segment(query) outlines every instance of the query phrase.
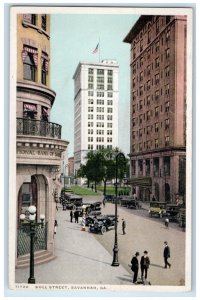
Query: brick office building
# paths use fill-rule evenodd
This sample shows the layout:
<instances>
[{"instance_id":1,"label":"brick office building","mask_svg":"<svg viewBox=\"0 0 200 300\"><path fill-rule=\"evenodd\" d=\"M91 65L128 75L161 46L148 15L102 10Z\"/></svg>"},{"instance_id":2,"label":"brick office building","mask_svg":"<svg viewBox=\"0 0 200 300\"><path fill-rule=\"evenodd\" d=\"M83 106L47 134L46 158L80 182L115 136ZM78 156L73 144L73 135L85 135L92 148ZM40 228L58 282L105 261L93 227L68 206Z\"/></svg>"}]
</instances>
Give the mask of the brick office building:
<instances>
[{"instance_id":1,"label":"brick office building","mask_svg":"<svg viewBox=\"0 0 200 300\"><path fill-rule=\"evenodd\" d=\"M187 27L187 18L184 16L164 16L141 15L137 21L124 39L124 42L131 44L130 63L131 90L130 109L130 147L131 183L134 191L139 198L149 202L153 194L158 201L174 201L179 197L185 198L186 156L186 49Z\"/></svg>"}]
</instances>

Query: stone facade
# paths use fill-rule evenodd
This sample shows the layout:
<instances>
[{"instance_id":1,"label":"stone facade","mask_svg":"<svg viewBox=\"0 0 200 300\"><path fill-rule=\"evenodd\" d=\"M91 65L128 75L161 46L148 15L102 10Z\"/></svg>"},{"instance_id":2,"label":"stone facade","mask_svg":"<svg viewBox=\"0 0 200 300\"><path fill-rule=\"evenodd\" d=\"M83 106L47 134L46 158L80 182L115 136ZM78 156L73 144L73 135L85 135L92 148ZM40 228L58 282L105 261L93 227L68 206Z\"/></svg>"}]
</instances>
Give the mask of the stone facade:
<instances>
[{"instance_id":1,"label":"stone facade","mask_svg":"<svg viewBox=\"0 0 200 300\"><path fill-rule=\"evenodd\" d=\"M187 20L185 16L150 16L141 16L125 38L123 42L130 43L131 47L130 65L131 75L130 126L131 130L130 141L131 179L133 190L137 194L139 198L148 201L154 195L157 201L175 201L177 197L185 197L186 155L186 52Z\"/></svg>"},{"instance_id":2,"label":"stone facade","mask_svg":"<svg viewBox=\"0 0 200 300\"><path fill-rule=\"evenodd\" d=\"M62 154L67 148L68 142L61 139L61 125L50 122L51 111L55 98L56 94L50 87L50 16L46 15L39 15L25 14L23 15L17 15L17 81L16 85L17 93L16 114L17 118L16 125L17 129L16 144L16 193L17 197L16 228L19 229L19 216L27 210L29 205L35 205L37 209L37 220L39 220L40 214L45 214L45 221L48 225L47 234L47 249L53 256L54 248L54 226L57 196L61 189L61 184L60 179Z\"/></svg>"}]
</instances>

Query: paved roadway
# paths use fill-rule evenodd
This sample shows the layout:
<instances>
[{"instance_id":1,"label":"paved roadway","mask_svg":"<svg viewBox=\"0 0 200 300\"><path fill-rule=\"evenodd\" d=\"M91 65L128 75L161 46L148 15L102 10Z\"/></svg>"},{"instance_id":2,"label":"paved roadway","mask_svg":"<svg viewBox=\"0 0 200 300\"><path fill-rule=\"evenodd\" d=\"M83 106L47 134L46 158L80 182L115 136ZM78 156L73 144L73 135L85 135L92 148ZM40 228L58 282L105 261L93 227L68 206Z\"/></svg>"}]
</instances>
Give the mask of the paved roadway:
<instances>
[{"instance_id":1,"label":"paved roadway","mask_svg":"<svg viewBox=\"0 0 200 300\"><path fill-rule=\"evenodd\" d=\"M103 235L89 233L86 226L86 232L81 231L81 224L70 223L69 211L63 211L61 206L57 213L58 226L55 238L55 251L56 259L43 265L35 266L35 275L37 283L56 284L91 284L132 285L132 273L129 266L133 254L138 251L142 254L144 250L148 250L151 262L148 277L152 285L173 286L177 286L184 285L185 279L184 268L185 270L185 233L179 228L177 224L170 224L169 229L166 229L162 221L158 219L148 217L148 211L144 209L138 210L133 210L118 206L119 223L118 228L119 257L120 267L111 267L113 253L114 235L114 230L110 230ZM171 269L163 269L163 242L167 240L171 249L171 255L170 262L172 265ZM16 269L16 282L20 283L27 282L29 269ZM110 213L114 213L114 205L106 202L106 206L102 208L102 214ZM121 218L125 218L127 224L126 235L122 235L121 222ZM96 197L84 197L84 202L94 202L102 199L102 196Z\"/></svg>"}]
</instances>

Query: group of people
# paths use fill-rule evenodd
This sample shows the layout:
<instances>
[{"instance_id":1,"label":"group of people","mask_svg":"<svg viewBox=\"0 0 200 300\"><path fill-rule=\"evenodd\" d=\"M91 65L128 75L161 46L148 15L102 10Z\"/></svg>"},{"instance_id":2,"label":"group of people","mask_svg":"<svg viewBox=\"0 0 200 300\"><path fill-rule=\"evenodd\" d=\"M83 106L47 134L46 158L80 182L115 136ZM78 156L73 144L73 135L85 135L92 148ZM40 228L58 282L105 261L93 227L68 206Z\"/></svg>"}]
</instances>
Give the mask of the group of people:
<instances>
[{"instance_id":1,"label":"group of people","mask_svg":"<svg viewBox=\"0 0 200 300\"><path fill-rule=\"evenodd\" d=\"M75 223L78 223L79 219L79 212L78 211L74 211L74 213L71 209L70 214L70 222L73 222L73 217L75 219Z\"/></svg>"},{"instance_id":2,"label":"group of people","mask_svg":"<svg viewBox=\"0 0 200 300\"><path fill-rule=\"evenodd\" d=\"M148 268L149 270L150 263L150 259L148 255L148 251L145 250L142 257L141 258L140 262L141 274L141 279L143 284L145 278L146 281L147 280ZM139 252L136 252L131 261L131 269L133 272L134 273L133 278L133 283L136 284L138 283L138 278L139 264L139 260L138 258L140 254ZM171 264L167 261L170 257L170 248L167 241L165 241L164 244L164 249L163 253L164 261L164 268L166 269L167 267L171 268Z\"/></svg>"}]
</instances>

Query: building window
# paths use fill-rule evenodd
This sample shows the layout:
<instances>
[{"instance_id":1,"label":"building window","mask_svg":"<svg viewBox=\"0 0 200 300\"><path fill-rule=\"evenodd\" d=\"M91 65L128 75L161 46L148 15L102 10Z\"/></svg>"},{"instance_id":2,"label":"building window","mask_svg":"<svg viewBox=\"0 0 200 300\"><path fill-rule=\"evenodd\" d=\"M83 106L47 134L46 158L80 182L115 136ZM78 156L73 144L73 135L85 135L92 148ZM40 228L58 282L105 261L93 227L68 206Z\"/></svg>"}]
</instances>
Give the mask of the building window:
<instances>
[{"instance_id":1,"label":"building window","mask_svg":"<svg viewBox=\"0 0 200 300\"><path fill-rule=\"evenodd\" d=\"M147 51L147 59L150 59L151 50L150 47Z\"/></svg>"},{"instance_id":2,"label":"building window","mask_svg":"<svg viewBox=\"0 0 200 300\"><path fill-rule=\"evenodd\" d=\"M93 137L88 137L88 142L93 142Z\"/></svg>"},{"instance_id":3,"label":"building window","mask_svg":"<svg viewBox=\"0 0 200 300\"><path fill-rule=\"evenodd\" d=\"M165 55L166 59L169 59L170 55L170 48L167 48L165 51Z\"/></svg>"},{"instance_id":4,"label":"building window","mask_svg":"<svg viewBox=\"0 0 200 300\"><path fill-rule=\"evenodd\" d=\"M112 113L113 111L113 109L109 107L108 109L107 107L107 113Z\"/></svg>"},{"instance_id":5,"label":"building window","mask_svg":"<svg viewBox=\"0 0 200 300\"><path fill-rule=\"evenodd\" d=\"M164 176L170 176L170 157L166 156L167 157L163 157L164 167Z\"/></svg>"},{"instance_id":6,"label":"building window","mask_svg":"<svg viewBox=\"0 0 200 300\"><path fill-rule=\"evenodd\" d=\"M26 80L36 81L36 72L38 61L38 56L37 49L30 47L26 47L26 45L23 49L22 54L24 77L25 81Z\"/></svg>"},{"instance_id":7,"label":"building window","mask_svg":"<svg viewBox=\"0 0 200 300\"><path fill-rule=\"evenodd\" d=\"M131 160L131 165L132 175L136 175L136 161L135 160Z\"/></svg>"},{"instance_id":8,"label":"building window","mask_svg":"<svg viewBox=\"0 0 200 300\"><path fill-rule=\"evenodd\" d=\"M140 72L140 81L143 81L143 72Z\"/></svg>"},{"instance_id":9,"label":"building window","mask_svg":"<svg viewBox=\"0 0 200 300\"><path fill-rule=\"evenodd\" d=\"M169 84L168 83L165 87L165 95L168 96L169 96L170 90Z\"/></svg>"},{"instance_id":10,"label":"building window","mask_svg":"<svg viewBox=\"0 0 200 300\"><path fill-rule=\"evenodd\" d=\"M88 127L93 127L93 122L88 122Z\"/></svg>"},{"instance_id":11,"label":"building window","mask_svg":"<svg viewBox=\"0 0 200 300\"><path fill-rule=\"evenodd\" d=\"M154 158L153 161L153 173L154 177L158 177L159 175L159 158Z\"/></svg>"},{"instance_id":12,"label":"building window","mask_svg":"<svg viewBox=\"0 0 200 300\"><path fill-rule=\"evenodd\" d=\"M134 64L132 70L133 76L136 72L136 64Z\"/></svg>"},{"instance_id":13,"label":"building window","mask_svg":"<svg viewBox=\"0 0 200 300\"><path fill-rule=\"evenodd\" d=\"M150 90L151 86L151 81L149 79L147 82L147 91Z\"/></svg>"},{"instance_id":14,"label":"building window","mask_svg":"<svg viewBox=\"0 0 200 300\"><path fill-rule=\"evenodd\" d=\"M151 148L151 141L149 139L147 142L147 150L150 150Z\"/></svg>"},{"instance_id":15,"label":"building window","mask_svg":"<svg viewBox=\"0 0 200 300\"><path fill-rule=\"evenodd\" d=\"M155 107L155 116L156 118L159 114L159 107L157 107L159 106Z\"/></svg>"},{"instance_id":16,"label":"building window","mask_svg":"<svg viewBox=\"0 0 200 300\"><path fill-rule=\"evenodd\" d=\"M112 98L113 97L113 93L112 92L108 92L107 95L108 98Z\"/></svg>"},{"instance_id":17,"label":"building window","mask_svg":"<svg viewBox=\"0 0 200 300\"><path fill-rule=\"evenodd\" d=\"M139 103L139 109L141 110L143 106L142 103L144 101L140 100Z\"/></svg>"},{"instance_id":18,"label":"building window","mask_svg":"<svg viewBox=\"0 0 200 300\"><path fill-rule=\"evenodd\" d=\"M139 137L142 137L142 134L143 130L141 129L139 129Z\"/></svg>"},{"instance_id":19,"label":"building window","mask_svg":"<svg viewBox=\"0 0 200 300\"><path fill-rule=\"evenodd\" d=\"M143 94L143 86L140 86L139 91L139 95L142 96Z\"/></svg>"},{"instance_id":20,"label":"building window","mask_svg":"<svg viewBox=\"0 0 200 300\"><path fill-rule=\"evenodd\" d=\"M88 134L93 134L93 129L88 129Z\"/></svg>"},{"instance_id":21,"label":"building window","mask_svg":"<svg viewBox=\"0 0 200 300\"><path fill-rule=\"evenodd\" d=\"M159 32L159 18L156 22L156 34L160 33Z\"/></svg>"},{"instance_id":22,"label":"building window","mask_svg":"<svg viewBox=\"0 0 200 300\"><path fill-rule=\"evenodd\" d=\"M170 29L167 29L166 36L166 41L169 41L170 37Z\"/></svg>"},{"instance_id":23,"label":"building window","mask_svg":"<svg viewBox=\"0 0 200 300\"><path fill-rule=\"evenodd\" d=\"M159 130L159 123L157 123L159 122L155 123L155 132L158 132Z\"/></svg>"},{"instance_id":24,"label":"building window","mask_svg":"<svg viewBox=\"0 0 200 300\"><path fill-rule=\"evenodd\" d=\"M159 51L160 43L158 40L156 43L156 48L155 49L157 53Z\"/></svg>"},{"instance_id":25,"label":"building window","mask_svg":"<svg viewBox=\"0 0 200 300\"><path fill-rule=\"evenodd\" d=\"M107 128L112 128L112 123L107 123Z\"/></svg>"},{"instance_id":26,"label":"building window","mask_svg":"<svg viewBox=\"0 0 200 300\"><path fill-rule=\"evenodd\" d=\"M107 80L108 83L112 83L113 82L113 78L112 77L108 77Z\"/></svg>"},{"instance_id":27,"label":"building window","mask_svg":"<svg viewBox=\"0 0 200 300\"><path fill-rule=\"evenodd\" d=\"M141 176L143 175L143 160L138 160L138 175Z\"/></svg>"},{"instance_id":28,"label":"building window","mask_svg":"<svg viewBox=\"0 0 200 300\"><path fill-rule=\"evenodd\" d=\"M88 150L93 150L93 145L92 144L88 144Z\"/></svg>"},{"instance_id":29,"label":"building window","mask_svg":"<svg viewBox=\"0 0 200 300\"><path fill-rule=\"evenodd\" d=\"M97 89L103 90L104 89L104 85L102 84L97 84Z\"/></svg>"},{"instance_id":30,"label":"building window","mask_svg":"<svg viewBox=\"0 0 200 300\"><path fill-rule=\"evenodd\" d=\"M48 122L49 118L49 114L48 109L47 107L42 106L42 111L41 120L47 122Z\"/></svg>"},{"instance_id":31,"label":"building window","mask_svg":"<svg viewBox=\"0 0 200 300\"><path fill-rule=\"evenodd\" d=\"M107 105L113 105L113 100L107 100Z\"/></svg>"},{"instance_id":32,"label":"building window","mask_svg":"<svg viewBox=\"0 0 200 300\"><path fill-rule=\"evenodd\" d=\"M170 76L170 67L168 65L165 69L165 76L168 77Z\"/></svg>"},{"instance_id":33,"label":"building window","mask_svg":"<svg viewBox=\"0 0 200 300\"><path fill-rule=\"evenodd\" d=\"M166 103L165 101L165 112L169 112L169 106L170 104L168 100Z\"/></svg>"},{"instance_id":34,"label":"building window","mask_svg":"<svg viewBox=\"0 0 200 300\"><path fill-rule=\"evenodd\" d=\"M104 69L97 69L97 75L104 75Z\"/></svg>"},{"instance_id":35,"label":"building window","mask_svg":"<svg viewBox=\"0 0 200 300\"><path fill-rule=\"evenodd\" d=\"M150 115L151 115L150 111L147 111L146 116L147 121L150 120Z\"/></svg>"},{"instance_id":36,"label":"building window","mask_svg":"<svg viewBox=\"0 0 200 300\"><path fill-rule=\"evenodd\" d=\"M150 176L150 159L146 159L145 162L145 174L146 176Z\"/></svg>"},{"instance_id":37,"label":"building window","mask_svg":"<svg viewBox=\"0 0 200 300\"><path fill-rule=\"evenodd\" d=\"M140 52L143 51L143 39L141 39L140 42Z\"/></svg>"},{"instance_id":38,"label":"building window","mask_svg":"<svg viewBox=\"0 0 200 300\"><path fill-rule=\"evenodd\" d=\"M107 115L107 120L112 120L112 115Z\"/></svg>"},{"instance_id":39,"label":"building window","mask_svg":"<svg viewBox=\"0 0 200 300\"><path fill-rule=\"evenodd\" d=\"M104 115L97 115L97 120L104 120Z\"/></svg>"},{"instance_id":40,"label":"building window","mask_svg":"<svg viewBox=\"0 0 200 300\"><path fill-rule=\"evenodd\" d=\"M112 135L112 130L107 130L107 135Z\"/></svg>"},{"instance_id":41,"label":"building window","mask_svg":"<svg viewBox=\"0 0 200 300\"><path fill-rule=\"evenodd\" d=\"M25 14L24 13L23 18L24 21L33 25L36 25L36 14Z\"/></svg>"},{"instance_id":42,"label":"building window","mask_svg":"<svg viewBox=\"0 0 200 300\"><path fill-rule=\"evenodd\" d=\"M41 18L41 27L45 32L47 28L47 18L46 14L44 15L42 15Z\"/></svg>"},{"instance_id":43,"label":"building window","mask_svg":"<svg viewBox=\"0 0 200 300\"><path fill-rule=\"evenodd\" d=\"M97 83L104 83L104 77L99 77L98 75L97 79ZM92 78L93 78L93 77L92 76Z\"/></svg>"},{"instance_id":44,"label":"building window","mask_svg":"<svg viewBox=\"0 0 200 300\"><path fill-rule=\"evenodd\" d=\"M169 146L169 136L166 136L165 139L165 146Z\"/></svg>"},{"instance_id":45,"label":"building window","mask_svg":"<svg viewBox=\"0 0 200 300\"><path fill-rule=\"evenodd\" d=\"M93 96L93 91L88 91L88 96Z\"/></svg>"},{"instance_id":46,"label":"building window","mask_svg":"<svg viewBox=\"0 0 200 300\"><path fill-rule=\"evenodd\" d=\"M96 133L98 135L104 135L104 130L97 130Z\"/></svg>"},{"instance_id":47,"label":"building window","mask_svg":"<svg viewBox=\"0 0 200 300\"><path fill-rule=\"evenodd\" d=\"M94 100L92 99L88 99L88 103L89 105L93 105L94 104Z\"/></svg>"},{"instance_id":48,"label":"building window","mask_svg":"<svg viewBox=\"0 0 200 300\"><path fill-rule=\"evenodd\" d=\"M41 73L41 80L42 84L46 85L47 81L48 66L49 60L48 55L44 52L42 52L41 61L42 68Z\"/></svg>"},{"instance_id":49,"label":"building window","mask_svg":"<svg viewBox=\"0 0 200 300\"><path fill-rule=\"evenodd\" d=\"M88 82L93 82L93 76L88 76Z\"/></svg>"},{"instance_id":50,"label":"building window","mask_svg":"<svg viewBox=\"0 0 200 300\"><path fill-rule=\"evenodd\" d=\"M133 61L136 57L136 48L134 46L133 51Z\"/></svg>"},{"instance_id":51,"label":"building window","mask_svg":"<svg viewBox=\"0 0 200 300\"><path fill-rule=\"evenodd\" d=\"M103 114L104 110L104 107L97 107L97 112L102 112Z\"/></svg>"},{"instance_id":52,"label":"building window","mask_svg":"<svg viewBox=\"0 0 200 300\"><path fill-rule=\"evenodd\" d=\"M141 56L140 61L140 67L144 66L143 65L143 56Z\"/></svg>"},{"instance_id":53,"label":"building window","mask_svg":"<svg viewBox=\"0 0 200 300\"><path fill-rule=\"evenodd\" d=\"M88 89L93 89L93 84L89 83L88 85Z\"/></svg>"},{"instance_id":54,"label":"building window","mask_svg":"<svg viewBox=\"0 0 200 300\"><path fill-rule=\"evenodd\" d=\"M88 71L89 74L93 74L94 72L95 71L91 68L89 68Z\"/></svg>"},{"instance_id":55,"label":"building window","mask_svg":"<svg viewBox=\"0 0 200 300\"><path fill-rule=\"evenodd\" d=\"M113 75L113 71L112 70L108 70L108 76L112 76Z\"/></svg>"},{"instance_id":56,"label":"building window","mask_svg":"<svg viewBox=\"0 0 200 300\"><path fill-rule=\"evenodd\" d=\"M143 115L141 115L143 114L139 115L139 123L141 126L143 119Z\"/></svg>"},{"instance_id":57,"label":"building window","mask_svg":"<svg viewBox=\"0 0 200 300\"><path fill-rule=\"evenodd\" d=\"M104 97L104 92L97 92L97 97Z\"/></svg>"},{"instance_id":58,"label":"building window","mask_svg":"<svg viewBox=\"0 0 200 300\"><path fill-rule=\"evenodd\" d=\"M155 60L155 68L158 68L159 66L159 58L158 56Z\"/></svg>"},{"instance_id":59,"label":"building window","mask_svg":"<svg viewBox=\"0 0 200 300\"><path fill-rule=\"evenodd\" d=\"M107 90L113 90L113 88L112 84L108 84L107 86Z\"/></svg>"},{"instance_id":60,"label":"building window","mask_svg":"<svg viewBox=\"0 0 200 300\"><path fill-rule=\"evenodd\" d=\"M155 84L158 85L159 84L160 74L159 73L155 75Z\"/></svg>"},{"instance_id":61,"label":"building window","mask_svg":"<svg viewBox=\"0 0 200 300\"><path fill-rule=\"evenodd\" d=\"M155 93L155 100L158 100L159 98L159 90L156 90Z\"/></svg>"},{"instance_id":62,"label":"building window","mask_svg":"<svg viewBox=\"0 0 200 300\"><path fill-rule=\"evenodd\" d=\"M151 69L151 65L148 65L147 68L147 75L150 75Z\"/></svg>"},{"instance_id":63,"label":"building window","mask_svg":"<svg viewBox=\"0 0 200 300\"><path fill-rule=\"evenodd\" d=\"M165 130L169 129L169 119L165 119Z\"/></svg>"},{"instance_id":64,"label":"building window","mask_svg":"<svg viewBox=\"0 0 200 300\"><path fill-rule=\"evenodd\" d=\"M148 34L147 43L148 45L151 41L151 33L149 29Z\"/></svg>"},{"instance_id":65,"label":"building window","mask_svg":"<svg viewBox=\"0 0 200 300\"><path fill-rule=\"evenodd\" d=\"M102 122L97 122L96 125L96 127L101 128L105 127L104 126L104 123Z\"/></svg>"},{"instance_id":66,"label":"building window","mask_svg":"<svg viewBox=\"0 0 200 300\"><path fill-rule=\"evenodd\" d=\"M23 117L26 118L30 119L34 119L36 118L37 110L37 106L34 104L28 103L24 103L23 106Z\"/></svg>"},{"instance_id":67,"label":"building window","mask_svg":"<svg viewBox=\"0 0 200 300\"><path fill-rule=\"evenodd\" d=\"M146 103L148 107L150 104L150 95L148 95L147 98L147 102Z\"/></svg>"},{"instance_id":68,"label":"building window","mask_svg":"<svg viewBox=\"0 0 200 300\"><path fill-rule=\"evenodd\" d=\"M88 112L93 112L94 110L94 108L92 107L88 107Z\"/></svg>"},{"instance_id":69,"label":"building window","mask_svg":"<svg viewBox=\"0 0 200 300\"><path fill-rule=\"evenodd\" d=\"M104 100L102 99L97 99L97 105L104 105Z\"/></svg>"},{"instance_id":70,"label":"building window","mask_svg":"<svg viewBox=\"0 0 200 300\"><path fill-rule=\"evenodd\" d=\"M88 120L93 119L93 114L88 114L88 119L90 119Z\"/></svg>"}]
</instances>

